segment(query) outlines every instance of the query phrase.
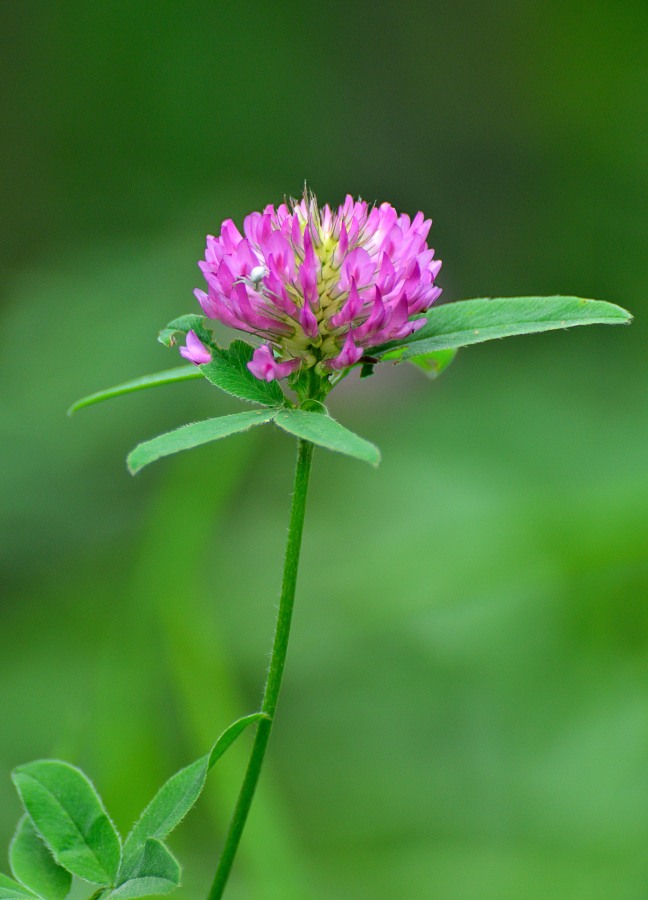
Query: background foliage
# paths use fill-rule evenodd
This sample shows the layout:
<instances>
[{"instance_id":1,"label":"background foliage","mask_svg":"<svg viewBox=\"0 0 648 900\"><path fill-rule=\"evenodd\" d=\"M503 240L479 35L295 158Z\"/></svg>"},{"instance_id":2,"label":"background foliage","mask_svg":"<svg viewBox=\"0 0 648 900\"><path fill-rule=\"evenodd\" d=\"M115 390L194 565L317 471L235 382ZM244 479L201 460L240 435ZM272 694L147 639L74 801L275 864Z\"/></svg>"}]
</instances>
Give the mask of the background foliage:
<instances>
[{"instance_id":1,"label":"background foliage","mask_svg":"<svg viewBox=\"0 0 648 900\"><path fill-rule=\"evenodd\" d=\"M317 453L288 678L269 764L232 885L231 898L493 898L644 898L648 876L648 578L645 276L648 10L642 3L577 2L351 4L96 2L3 4L1 218L3 362L0 378L2 628L0 632L0 841L5 847L20 811L7 774L14 765L40 756L61 755L90 772L124 831L164 777L205 752L226 723L257 705L278 592L293 448L288 435L263 429L164 463L132 480L123 459L136 442L190 420L240 408L203 382L133 396L65 420L64 409L79 395L180 362L155 341L156 330L177 314L192 311L205 232L309 184L320 197L339 203L346 191L432 215L445 299L561 292L612 300L630 308L638 319L631 329L584 329L468 348L439 383L389 365L361 385L352 378L331 399L335 418L382 446L380 470L322 452ZM213 836L228 820L249 738L244 736L223 761L199 807L171 843L186 865L185 898L203 896L215 859Z\"/></svg>"}]
</instances>

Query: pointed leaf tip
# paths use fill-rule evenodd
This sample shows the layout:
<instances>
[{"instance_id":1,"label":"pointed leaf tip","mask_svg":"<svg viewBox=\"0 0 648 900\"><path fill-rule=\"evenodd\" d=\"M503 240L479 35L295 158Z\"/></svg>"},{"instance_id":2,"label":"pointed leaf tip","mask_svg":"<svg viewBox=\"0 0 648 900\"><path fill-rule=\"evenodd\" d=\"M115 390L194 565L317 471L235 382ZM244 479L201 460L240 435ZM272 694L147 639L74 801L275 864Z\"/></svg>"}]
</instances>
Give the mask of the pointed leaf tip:
<instances>
[{"instance_id":1,"label":"pointed leaf tip","mask_svg":"<svg viewBox=\"0 0 648 900\"><path fill-rule=\"evenodd\" d=\"M183 381L199 379L203 377L199 368L194 365L185 365L161 372L144 376L89 395L80 399L71 405L67 411L67 416L72 416L76 411L116 397L154 387Z\"/></svg>"},{"instance_id":2,"label":"pointed leaf tip","mask_svg":"<svg viewBox=\"0 0 648 900\"><path fill-rule=\"evenodd\" d=\"M257 712L240 718L233 723L220 735L210 753L208 760L208 768L211 769L215 764L224 754L246 728L250 725L264 720L269 721L271 717L263 712Z\"/></svg>"}]
</instances>

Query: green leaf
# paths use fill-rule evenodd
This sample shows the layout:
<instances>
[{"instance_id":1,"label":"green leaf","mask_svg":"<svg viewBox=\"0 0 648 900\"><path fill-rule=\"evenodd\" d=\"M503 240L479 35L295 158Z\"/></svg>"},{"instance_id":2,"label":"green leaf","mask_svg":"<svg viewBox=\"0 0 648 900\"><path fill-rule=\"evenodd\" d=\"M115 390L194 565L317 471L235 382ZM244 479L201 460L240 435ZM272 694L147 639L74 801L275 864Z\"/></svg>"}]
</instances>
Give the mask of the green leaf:
<instances>
[{"instance_id":1,"label":"green leaf","mask_svg":"<svg viewBox=\"0 0 648 900\"><path fill-rule=\"evenodd\" d=\"M367 462L374 466L378 465L380 461L380 451L376 446L350 431L326 414L294 409L286 409L278 412L275 417L275 423L284 430L298 437L333 451L339 452Z\"/></svg>"},{"instance_id":2,"label":"green leaf","mask_svg":"<svg viewBox=\"0 0 648 900\"><path fill-rule=\"evenodd\" d=\"M519 335L590 324L627 324L633 316L625 310L608 302L568 297L554 296L550 297L527 297L465 300L434 307L426 312L427 324L412 336L400 342L390 342L370 351L375 355L387 354L395 348L403 348L402 358L409 359L436 351L465 346L507 336Z\"/></svg>"},{"instance_id":3,"label":"green leaf","mask_svg":"<svg viewBox=\"0 0 648 900\"><path fill-rule=\"evenodd\" d=\"M14 876L26 887L49 900L64 900L70 891L72 879L70 873L58 865L38 834L28 816L24 816L19 823L9 848L9 861Z\"/></svg>"},{"instance_id":4,"label":"green leaf","mask_svg":"<svg viewBox=\"0 0 648 900\"><path fill-rule=\"evenodd\" d=\"M0 873L0 900L24 900L24 898L29 898L32 900L36 895L21 885L4 875Z\"/></svg>"},{"instance_id":5,"label":"green leaf","mask_svg":"<svg viewBox=\"0 0 648 900\"><path fill-rule=\"evenodd\" d=\"M287 400L277 381L268 382L257 379L247 367L247 363L251 361L255 348L242 340L234 340L228 349L222 349L215 353L211 362L200 366L201 373L212 383L227 393L242 399L270 406L284 406Z\"/></svg>"},{"instance_id":6,"label":"green leaf","mask_svg":"<svg viewBox=\"0 0 648 900\"><path fill-rule=\"evenodd\" d=\"M207 323L209 321L207 317L197 314L188 314L179 317L173 320L163 329L159 332L158 337L159 342L168 347L176 346L177 342L177 335L185 335L192 329L200 340L212 348L218 347L213 334Z\"/></svg>"},{"instance_id":7,"label":"green leaf","mask_svg":"<svg viewBox=\"0 0 648 900\"><path fill-rule=\"evenodd\" d=\"M229 726L219 737L210 752L174 775L163 785L146 808L124 843L123 862L120 878L129 872L142 851L147 840L151 838L162 840L175 828L192 808L201 794L209 771L247 726L268 716L262 713L255 713L239 719Z\"/></svg>"},{"instance_id":8,"label":"green leaf","mask_svg":"<svg viewBox=\"0 0 648 900\"><path fill-rule=\"evenodd\" d=\"M254 410L206 420L184 426L138 445L129 455L127 459L129 469L133 475L147 465L163 457L244 431L254 426L263 424L274 418L277 413L276 409L269 410Z\"/></svg>"},{"instance_id":9,"label":"green leaf","mask_svg":"<svg viewBox=\"0 0 648 900\"><path fill-rule=\"evenodd\" d=\"M109 885L113 883L120 864L121 854L120 839L95 789L84 773L69 764L55 760L42 760L20 766L13 771L12 777L23 804L35 827L59 864L72 873L94 884Z\"/></svg>"},{"instance_id":10,"label":"green leaf","mask_svg":"<svg viewBox=\"0 0 648 900\"><path fill-rule=\"evenodd\" d=\"M94 393L78 400L68 410L68 415L71 415L78 410L122 395L166 384L201 378L202 374L199 368L192 364L187 366L181 366L172 369L138 378L99 392Z\"/></svg>"},{"instance_id":11,"label":"green leaf","mask_svg":"<svg viewBox=\"0 0 648 900\"><path fill-rule=\"evenodd\" d=\"M131 872L148 839L164 839L182 820L195 804L203 789L208 771L209 755L206 755L175 774L166 782L146 808L124 843L123 860L119 878L121 882Z\"/></svg>"},{"instance_id":12,"label":"green leaf","mask_svg":"<svg viewBox=\"0 0 648 900\"><path fill-rule=\"evenodd\" d=\"M160 841L153 839L148 839L145 843L142 851L128 875L121 880L115 889L105 896L105 900L131 900L137 898L169 893L179 886L181 873L180 867L177 861L167 848Z\"/></svg>"}]
</instances>

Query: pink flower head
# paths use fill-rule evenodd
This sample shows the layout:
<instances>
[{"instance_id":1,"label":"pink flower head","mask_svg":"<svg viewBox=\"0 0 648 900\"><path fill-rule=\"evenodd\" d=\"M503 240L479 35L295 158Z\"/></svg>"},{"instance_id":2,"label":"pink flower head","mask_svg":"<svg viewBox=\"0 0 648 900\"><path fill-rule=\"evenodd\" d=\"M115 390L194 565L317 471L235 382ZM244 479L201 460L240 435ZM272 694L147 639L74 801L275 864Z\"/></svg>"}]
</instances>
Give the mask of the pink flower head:
<instances>
[{"instance_id":1,"label":"pink flower head","mask_svg":"<svg viewBox=\"0 0 648 900\"><path fill-rule=\"evenodd\" d=\"M354 366L375 347L387 341L405 338L426 323L421 316L442 292L434 283L441 266L426 241L431 222L419 212L412 220L386 203L373 207L348 195L335 212L327 204L321 211L314 196L305 194L303 199L252 213L245 218L242 235L231 220L224 221L219 237L208 236L204 260L199 263L209 290L194 292L206 315L264 340L248 366L255 377L265 380L281 379L300 368L314 368L321 377Z\"/></svg>"},{"instance_id":2,"label":"pink flower head","mask_svg":"<svg viewBox=\"0 0 648 900\"><path fill-rule=\"evenodd\" d=\"M190 330L186 336L186 346L180 348L180 354L187 359L196 365L200 365L210 362L212 358L211 353L207 350L194 331Z\"/></svg>"}]
</instances>

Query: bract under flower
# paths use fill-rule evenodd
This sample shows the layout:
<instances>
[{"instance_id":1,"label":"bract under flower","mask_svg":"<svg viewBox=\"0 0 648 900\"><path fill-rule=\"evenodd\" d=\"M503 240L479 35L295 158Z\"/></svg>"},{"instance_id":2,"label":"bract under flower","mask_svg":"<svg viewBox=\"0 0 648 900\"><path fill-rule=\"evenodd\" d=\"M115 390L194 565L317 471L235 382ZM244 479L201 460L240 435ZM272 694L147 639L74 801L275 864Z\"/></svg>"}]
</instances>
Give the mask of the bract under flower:
<instances>
[{"instance_id":1,"label":"bract under flower","mask_svg":"<svg viewBox=\"0 0 648 900\"><path fill-rule=\"evenodd\" d=\"M377 344L405 338L425 324L423 314L442 292L434 283L442 264L425 242L432 222L420 212L412 219L386 203L373 207L348 195L336 212L327 205L320 210L314 196L306 194L302 200L264 208L245 217L242 235L231 220L224 221L219 237L208 236L204 260L199 263L209 290L194 292L206 315L263 340L248 366L256 378L268 381L285 377L301 368L313 368L322 377L358 364Z\"/></svg>"}]
</instances>

